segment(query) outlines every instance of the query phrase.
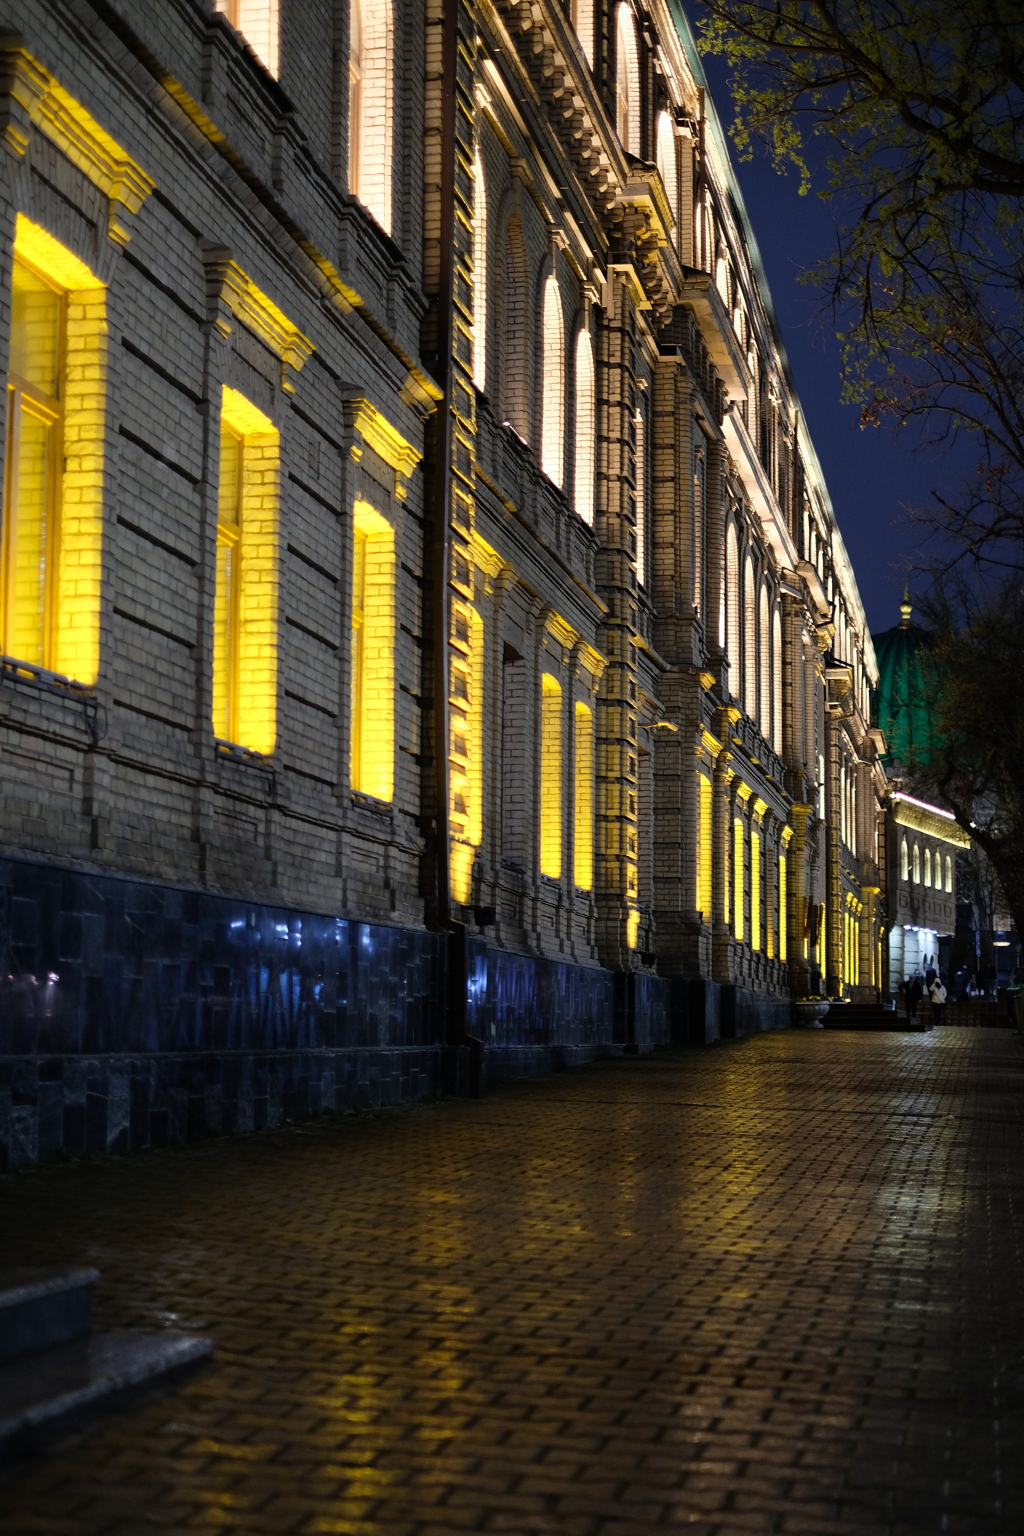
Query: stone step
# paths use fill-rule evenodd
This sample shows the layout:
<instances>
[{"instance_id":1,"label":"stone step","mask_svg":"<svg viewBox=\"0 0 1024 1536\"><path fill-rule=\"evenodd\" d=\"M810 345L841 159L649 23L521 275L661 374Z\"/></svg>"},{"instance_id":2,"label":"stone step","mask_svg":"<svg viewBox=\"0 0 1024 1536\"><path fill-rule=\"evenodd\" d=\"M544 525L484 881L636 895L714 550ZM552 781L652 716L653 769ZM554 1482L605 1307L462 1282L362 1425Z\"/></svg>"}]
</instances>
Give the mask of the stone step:
<instances>
[{"instance_id":1,"label":"stone step","mask_svg":"<svg viewBox=\"0 0 1024 1536\"><path fill-rule=\"evenodd\" d=\"M168 1332L153 1334L124 1332L83 1338L15 1360L0 1368L0 1463L31 1453L55 1435L71 1429L101 1407L112 1406L132 1392L204 1360L212 1352L212 1341L199 1335Z\"/></svg>"},{"instance_id":2,"label":"stone step","mask_svg":"<svg viewBox=\"0 0 1024 1536\"><path fill-rule=\"evenodd\" d=\"M98 1270L82 1268L37 1268L0 1266L0 1365L30 1354L86 1337L91 1332L92 1286L99 1277Z\"/></svg>"},{"instance_id":3,"label":"stone step","mask_svg":"<svg viewBox=\"0 0 1024 1536\"><path fill-rule=\"evenodd\" d=\"M4 1268L0 1269L0 1462L29 1453L45 1440L68 1429L99 1407L113 1403L131 1392L204 1359L212 1352L212 1341L199 1335L174 1332L156 1333L126 1332L92 1336L92 1287L99 1278L98 1270L82 1268Z\"/></svg>"},{"instance_id":4,"label":"stone step","mask_svg":"<svg viewBox=\"0 0 1024 1536\"><path fill-rule=\"evenodd\" d=\"M932 1027L930 1021L920 1013L915 1021L908 1021L904 1014L875 1005L865 1004L833 1004L822 1021L825 1029L876 1032L904 1032L925 1033Z\"/></svg>"}]
</instances>

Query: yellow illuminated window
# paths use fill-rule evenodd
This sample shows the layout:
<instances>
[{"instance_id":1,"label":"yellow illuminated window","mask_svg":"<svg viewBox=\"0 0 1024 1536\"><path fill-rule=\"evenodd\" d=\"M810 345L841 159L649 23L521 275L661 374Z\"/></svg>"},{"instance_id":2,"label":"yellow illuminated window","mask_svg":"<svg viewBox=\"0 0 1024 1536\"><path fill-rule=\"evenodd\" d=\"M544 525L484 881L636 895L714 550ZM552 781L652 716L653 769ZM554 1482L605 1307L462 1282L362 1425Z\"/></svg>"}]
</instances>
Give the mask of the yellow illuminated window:
<instances>
[{"instance_id":1,"label":"yellow illuminated window","mask_svg":"<svg viewBox=\"0 0 1024 1536\"><path fill-rule=\"evenodd\" d=\"M454 899L465 904L471 900L472 871L476 850L482 840L483 678L483 623L477 611L469 603L456 603L452 612L452 647L449 694L450 717L451 845L451 880Z\"/></svg>"},{"instance_id":2,"label":"yellow illuminated window","mask_svg":"<svg viewBox=\"0 0 1024 1536\"><path fill-rule=\"evenodd\" d=\"M393 529L386 519L366 502L355 504L352 599L351 676L352 680L350 772L352 789L383 801L392 801L394 778L394 608L395 550Z\"/></svg>"},{"instance_id":3,"label":"yellow illuminated window","mask_svg":"<svg viewBox=\"0 0 1024 1536\"><path fill-rule=\"evenodd\" d=\"M760 852L761 844L759 832L753 831L751 837L751 945L757 951L761 946L761 885Z\"/></svg>"},{"instance_id":4,"label":"yellow illuminated window","mask_svg":"<svg viewBox=\"0 0 1024 1536\"><path fill-rule=\"evenodd\" d=\"M932 865L931 850L926 848L924 854L924 885L929 888L932 883Z\"/></svg>"},{"instance_id":5,"label":"yellow illuminated window","mask_svg":"<svg viewBox=\"0 0 1024 1536\"><path fill-rule=\"evenodd\" d=\"M6 480L0 579L0 642L5 655L93 684L98 673L102 519L105 322L105 290L85 265L44 230L18 214L12 268Z\"/></svg>"},{"instance_id":6,"label":"yellow illuminated window","mask_svg":"<svg viewBox=\"0 0 1024 1536\"><path fill-rule=\"evenodd\" d=\"M697 900L698 908L705 921L710 921L712 914L712 874L713 870L712 825L712 784L704 774L698 774L698 849Z\"/></svg>"},{"instance_id":7,"label":"yellow illuminated window","mask_svg":"<svg viewBox=\"0 0 1024 1536\"><path fill-rule=\"evenodd\" d=\"M269 419L237 391L224 386L222 397L215 590L213 623L212 722L216 738L266 754L273 751L276 738L279 450L279 434Z\"/></svg>"},{"instance_id":8,"label":"yellow illuminated window","mask_svg":"<svg viewBox=\"0 0 1024 1536\"><path fill-rule=\"evenodd\" d=\"M952 892L953 888L953 869L951 857L947 855L945 859L945 892Z\"/></svg>"},{"instance_id":9,"label":"yellow illuminated window","mask_svg":"<svg viewBox=\"0 0 1024 1536\"><path fill-rule=\"evenodd\" d=\"M908 844L905 836L901 841L901 879L905 881L909 878L909 857Z\"/></svg>"},{"instance_id":10,"label":"yellow illuminated window","mask_svg":"<svg viewBox=\"0 0 1024 1536\"><path fill-rule=\"evenodd\" d=\"M787 957L787 857L780 853L778 867L779 880L778 889L778 956L780 961L786 961Z\"/></svg>"},{"instance_id":11,"label":"yellow illuminated window","mask_svg":"<svg viewBox=\"0 0 1024 1536\"><path fill-rule=\"evenodd\" d=\"M912 857L912 871L913 883L918 884L921 882L921 861L919 845L915 842L913 846Z\"/></svg>"},{"instance_id":12,"label":"yellow illuminated window","mask_svg":"<svg viewBox=\"0 0 1024 1536\"><path fill-rule=\"evenodd\" d=\"M733 893L734 905L733 918L734 936L740 942L744 942L745 936L744 883L745 847L744 825L741 818L735 818L734 823L734 878Z\"/></svg>"},{"instance_id":13,"label":"yellow illuminated window","mask_svg":"<svg viewBox=\"0 0 1024 1536\"><path fill-rule=\"evenodd\" d=\"M226 15L231 24L240 32L259 59L272 74L277 75L279 64L279 11L278 0L216 0L215 9Z\"/></svg>"},{"instance_id":14,"label":"yellow illuminated window","mask_svg":"<svg viewBox=\"0 0 1024 1536\"><path fill-rule=\"evenodd\" d=\"M575 802L574 829L574 884L585 891L593 888L594 763L593 718L589 706L577 701L575 708Z\"/></svg>"},{"instance_id":15,"label":"yellow illuminated window","mask_svg":"<svg viewBox=\"0 0 1024 1536\"><path fill-rule=\"evenodd\" d=\"M562 691L557 680L546 671L542 676L541 721L540 810L540 868L542 874L555 879L561 878L562 860Z\"/></svg>"}]
</instances>

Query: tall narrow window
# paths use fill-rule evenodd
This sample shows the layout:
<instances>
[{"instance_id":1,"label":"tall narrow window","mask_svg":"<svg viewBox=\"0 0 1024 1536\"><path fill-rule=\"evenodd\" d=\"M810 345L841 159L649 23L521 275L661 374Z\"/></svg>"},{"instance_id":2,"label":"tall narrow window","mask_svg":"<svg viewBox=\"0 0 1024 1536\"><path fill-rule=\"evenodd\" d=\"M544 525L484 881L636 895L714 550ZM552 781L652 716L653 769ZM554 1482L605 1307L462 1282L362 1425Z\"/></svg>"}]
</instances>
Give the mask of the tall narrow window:
<instances>
[{"instance_id":1,"label":"tall narrow window","mask_svg":"<svg viewBox=\"0 0 1024 1536\"><path fill-rule=\"evenodd\" d=\"M744 884L745 862L745 842L744 823L741 817L735 817L733 827L733 924L734 936L738 942L744 942L746 937L745 924L745 897Z\"/></svg>"},{"instance_id":2,"label":"tall narrow window","mask_svg":"<svg viewBox=\"0 0 1024 1536\"><path fill-rule=\"evenodd\" d=\"M787 939L788 932L787 917L787 858L785 854L780 853L778 863L778 957L780 961L786 961L788 944Z\"/></svg>"},{"instance_id":3,"label":"tall narrow window","mask_svg":"<svg viewBox=\"0 0 1024 1536\"><path fill-rule=\"evenodd\" d=\"M497 389L505 419L523 442L530 440L530 341L527 320L527 266L525 242L521 220L515 215L509 219L506 230L502 281L498 286L502 301L500 326L496 330L496 342L500 349L501 363Z\"/></svg>"},{"instance_id":4,"label":"tall narrow window","mask_svg":"<svg viewBox=\"0 0 1024 1536\"><path fill-rule=\"evenodd\" d=\"M578 333L575 354L575 419L574 423L575 443L574 498L576 513L588 524L593 525L595 510L595 453L596 443L595 370L593 346L589 330L584 326Z\"/></svg>"},{"instance_id":5,"label":"tall narrow window","mask_svg":"<svg viewBox=\"0 0 1024 1536\"><path fill-rule=\"evenodd\" d=\"M594 58L594 40L595 0L572 0L571 11L571 19L579 44L588 64L593 68Z\"/></svg>"},{"instance_id":6,"label":"tall narrow window","mask_svg":"<svg viewBox=\"0 0 1024 1536\"><path fill-rule=\"evenodd\" d=\"M753 562L748 554L744 567L744 598L743 607L744 641L743 667L744 683L744 708L750 719L756 719L758 707L757 626L757 616Z\"/></svg>"},{"instance_id":7,"label":"tall narrow window","mask_svg":"<svg viewBox=\"0 0 1024 1536\"><path fill-rule=\"evenodd\" d=\"M903 881L909 880L909 853L907 840L904 836L901 841L900 866L900 876Z\"/></svg>"},{"instance_id":8,"label":"tall narrow window","mask_svg":"<svg viewBox=\"0 0 1024 1536\"><path fill-rule=\"evenodd\" d=\"M226 15L231 24L242 36L269 72L276 76L279 71L279 33L280 29L278 0L216 0L216 11Z\"/></svg>"},{"instance_id":9,"label":"tall narrow window","mask_svg":"<svg viewBox=\"0 0 1024 1536\"><path fill-rule=\"evenodd\" d=\"M593 717L590 708L583 701L575 704L575 794L574 817L574 883L577 888L590 891L593 886L594 769Z\"/></svg>"},{"instance_id":10,"label":"tall narrow window","mask_svg":"<svg viewBox=\"0 0 1024 1536\"><path fill-rule=\"evenodd\" d=\"M521 872L533 865L529 842L533 819L533 810L530 795L532 776L528 768L527 744L532 734L531 722L533 701L527 664L524 658L510 646L505 645L503 655L502 677L501 804L501 852L503 864Z\"/></svg>"},{"instance_id":11,"label":"tall narrow window","mask_svg":"<svg viewBox=\"0 0 1024 1536\"><path fill-rule=\"evenodd\" d=\"M945 858L945 891L950 894L953 889L953 869L951 857L948 854Z\"/></svg>"},{"instance_id":12,"label":"tall narrow window","mask_svg":"<svg viewBox=\"0 0 1024 1536\"><path fill-rule=\"evenodd\" d=\"M766 588L762 583L759 596L758 647L759 655L759 723L762 735L769 740L771 735L771 705L772 691L771 664L772 656L768 593Z\"/></svg>"},{"instance_id":13,"label":"tall narrow window","mask_svg":"<svg viewBox=\"0 0 1024 1536\"><path fill-rule=\"evenodd\" d=\"M636 156L641 155L639 68L639 56L634 16L629 4L620 3L617 10L616 23L616 59L615 63L616 127L619 139L624 149Z\"/></svg>"},{"instance_id":14,"label":"tall narrow window","mask_svg":"<svg viewBox=\"0 0 1024 1536\"><path fill-rule=\"evenodd\" d=\"M561 486L564 472L564 333L560 289L556 278L552 275L546 280L543 304L543 366L541 464L542 470L556 485Z\"/></svg>"},{"instance_id":15,"label":"tall narrow window","mask_svg":"<svg viewBox=\"0 0 1024 1536\"><path fill-rule=\"evenodd\" d=\"M647 544L648 540L646 478L647 474L645 421L642 411L638 410L634 420L635 436L635 475L636 481L635 508L637 581L639 585L645 587L648 581Z\"/></svg>"},{"instance_id":16,"label":"tall narrow window","mask_svg":"<svg viewBox=\"0 0 1024 1536\"><path fill-rule=\"evenodd\" d=\"M694 472L693 501L691 513L692 600L695 611L700 615L703 611L704 560L707 520L707 451L701 451L696 455Z\"/></svg>"},{"instance_id":17,"label":"tall narrow window","mask_svg":"<svg viewBox=\"0 0 1024 1536\"><path fill-rule=\"evenodd\" d=\"M474 216L473 249L474 273L473 284L474 334L473 378L477 388L483 393L486 384L487 338L487 286L488 280L487 257L487 189L482 158L478 149L474 158Z\"/></svg>"},{"instance_id":18,"label":"tall narrow window","mask_svg":"<svg viewBox=\"0 0 1024 1536\"><path fill-rule=\"evenodd\" d=\"M476 609L468 602L455 602L452 609L451 656L449 701L451 806L450 810L452 895L457 902L469 903L472 893L472 874L476 851L482 840L483 806L483 623Z\"/></svg>"},{"instance_id":19,"label":"tall narrow window","mask_svg":"<svg viewBox=\"0 0 1024 1536\"><path fill-rule=\"evenodd\" d=\"M220 463L213 636L212 721L216 738L263 753L273 752L276 736L278 564L279 435L269 418L237 391L224 386L222 397Z\"/></svg>"},{"instance_id":20,"label":"tall narrow window","mask_svg":"<svg viewBox=\"0 0 1024 1536\"><path fill-rule=\"evenodd\" d=\"M735 523L730 521L727 532L725 569L726 575L727 649L730 672L730 690L734 698L740 698L742 669L740 603L739 553L737 532Z\"/></svg>"},{"instance_id":21,"label":"tall narrow window","mask_svg":"<svg viewBox=\"0 0 1024 1536\"><path fill-rule=\"evenodd\" d=\"M361 132L363 116L362 88L363 66L361 0L350 0L349 25L349 72L348 131L348 177L350 190L358 196L361 162Z\"/></svg>"},{"instance_id":22,"label":"tall narrow window","mask_svg":"<svg viewBox=\"0 0 1024 1536\"><path fill-rule=\"evenodd\" d=\"M929 888L932 884L932 865L931 850L926 848L924 854L924 885Z\"/></svg>"},{"instance_id":23,"label":"tall narrow window","mask_svg":"<svg viewBox=\"0 0 1024 1536\"><path fill-rule=\"evenodd\" d=\"M774 751L781 755L783 748L782 696L782 634L780 613L777 607L773 610L771 658L772 664L772 716L771 741Z\"/></svg>"},{"instance_id":24,"label":"tall narrow window","mask_svg":"<svg viewBox=\"0 0 1024 1536\"><path fill-rule=\"evenodd\" d=\"M540 813L540 868L542 875L559 880L562 870L562 765L563 753L562 690L557 680L546 671L542 676L541 716Z\"/></svg>"},{"instance_id":25,"label":"tall narrow window","mask_svg":"<svg viewBox=\"0 0 1024 1536\"><path fill-rule=\"evenodd\" d=\"M105 290L85 264L46 232L18 214L12 271L5 505L0 552L0 646L4 654L92 685L99 665L99 597L101 577L104 405L101 386L106 333Z\"/></svg>"},{"instance_id":26,"label":"tall narrow window","mask_svg":"<svg viewBox=\"0 0 1024 1536\"><path fill-rule=\"evenodd\" d=\"M358 197L388 234L392 233L393 207L392 185L394 128L394 29L392 0L350 0L349 190Z\"/></svg>"},{"instance_id":27,"label":"tall narrow window","mask_svg":"<svg viewBox=\"0 0 1024 1536\"><path fill-rule=\"evenodd\" d=\"M712 803L712 784L705 774L698 773L698 821L697 906L705 922L710 922L712 918L713 841Z\"/></svg>"},{"instance_id":28,"label":"tall narrow window","mask_svg":"<svg viewBox=\"0 0 1024 1536\"><path fill-rule=\"evenodd\" d=\"M56 668L56 576L59 558L59 488L67 295L17 258L13 263L10 368L8 380L9 417L8 438L9 471L5 531L4 653L42 667Z\"/></svg>"},{"instance_id":29,"label":"tall narrow window","mask_svg":"<svg viewBox=\"0 0 1024 1536\"><path fill-rule=\"evenodd\" d=\"M915 841L912 852L912 875L913 883L917 884L921 883L921 866L920 849L918 843Z\"/></svg>"},{"instance_id":30,"label":"tall narrow window","mask_svg":"<svg viewBox=\"0 0 1024 1536\"><path fill-rule=\"evenodd\" d=\"M761 947L761 840L759 832L754 830L751 835L751 871L750 878L751 892L750 896L751 908L751 935L750 940L752 948L758 951Z\"/></svg>"},{"instance_id":31,"label":"tall narrow window","mask_svg":"<svg viewBox=\"0 0 1024 1536\"><path fill-rule=\"evenodd\" d=\"M352 790L386 802L393 800L394 768L394 634L395 540L391 524L367 502L357 501L354 510L354 530L352 587L350 774Z\"/></svg>"},{"instance_id":32,"label":"tall narrow window","mask_svg":"<svg viewBox=\"0 0 1024 1536\"><path fill-rule=\"evenodd\" d=\"M662 110L658 115L657 125L656 154L657 168L664 186L674 225L679 224L677 158L674 125L668 112ZM674 242L678 236L673 236Z\"/></svg>"}]
</instances>

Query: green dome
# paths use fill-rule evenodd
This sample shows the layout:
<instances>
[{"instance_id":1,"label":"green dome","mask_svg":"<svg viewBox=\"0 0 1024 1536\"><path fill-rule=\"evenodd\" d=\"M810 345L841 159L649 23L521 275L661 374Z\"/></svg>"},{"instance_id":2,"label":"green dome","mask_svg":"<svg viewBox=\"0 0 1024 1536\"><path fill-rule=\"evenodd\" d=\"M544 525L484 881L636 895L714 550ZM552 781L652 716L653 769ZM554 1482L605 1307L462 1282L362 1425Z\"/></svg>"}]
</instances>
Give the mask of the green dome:
<instances>
[{"instance_id":1,"label":"green dome","mask_svg":"<svg viewBox=\"0 0 1024 1536\"><path fill-rule=\"evenodd\" d=\"M901 608L902 619L899 625L873 637L879 675L875 698L875 720L885 735L887 746L886 760L910 765L923 763L928 756L930 724L928 666L931 638L929 633L911 621L912 608L906 591Z\"/></svg>"}]
</instances>

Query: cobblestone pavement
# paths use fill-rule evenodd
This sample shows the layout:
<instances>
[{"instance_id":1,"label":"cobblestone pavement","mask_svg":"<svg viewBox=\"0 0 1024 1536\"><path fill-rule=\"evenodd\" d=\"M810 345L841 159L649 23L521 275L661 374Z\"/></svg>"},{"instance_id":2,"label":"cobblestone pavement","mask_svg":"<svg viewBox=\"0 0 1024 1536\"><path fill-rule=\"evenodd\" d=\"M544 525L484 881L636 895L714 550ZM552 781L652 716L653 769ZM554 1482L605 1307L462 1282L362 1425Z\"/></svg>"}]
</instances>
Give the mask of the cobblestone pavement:
<instances>
[{"instance_id":1,"label":"cobblestone pavement","mask_svg":"<svg viewBox=\"0 0 1024 1536\"><path fill-rule=\"evenodd\" d=\"M214 1365L174 1389L110 1416L0 1482L1 1536L155 1536L155 1532L344 1533L348 1536L449 1536L466 1531L567 1536L641 1536L666 1526L704 1535L1024 1531L1024 1295L1022 1291L1024 1050L1008 1031L945 1028L923 1037L780 1033L710 1049L613 1062L505 1089L480 1102L452 1102L294 1126L274 1132L0 1179L0 1237L7 1255L24 1261L81 1261L101 1268L97 1324L208 1329L217 1344Z\"/></svg>"}]
</instances>

